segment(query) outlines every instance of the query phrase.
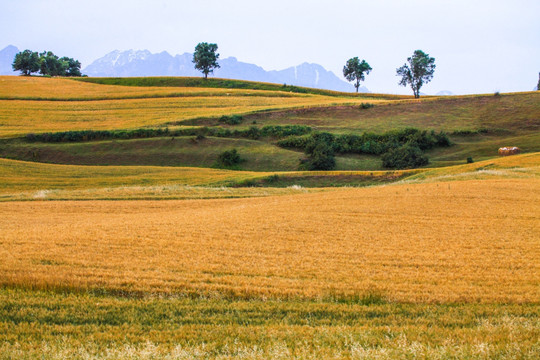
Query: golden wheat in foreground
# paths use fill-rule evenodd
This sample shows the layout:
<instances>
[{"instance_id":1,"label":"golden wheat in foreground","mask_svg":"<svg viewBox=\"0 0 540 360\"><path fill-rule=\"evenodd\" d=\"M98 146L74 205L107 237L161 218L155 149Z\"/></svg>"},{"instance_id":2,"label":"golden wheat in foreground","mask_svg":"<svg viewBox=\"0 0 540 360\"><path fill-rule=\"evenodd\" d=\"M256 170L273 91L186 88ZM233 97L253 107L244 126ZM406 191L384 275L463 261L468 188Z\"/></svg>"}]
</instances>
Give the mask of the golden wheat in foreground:
<instances>
[{"instance_id":1,"label":"golden wheat in foreground","mask_svg":"<svg viewBox=\"0 0 540 360\"><path fill-rule=\"evenodd\" d=\"M0 204L0 278L3 285L37 288L65 288L76 289L103 288L121 293L187 295L251 298L346 298L375 293L393 301L416 302L534 302L540 299L540 196L538 179L506 179L502 180L476 180L352 189L322 193L253 199L170 201L13 202Z\"/></svg>"}]
</instances>

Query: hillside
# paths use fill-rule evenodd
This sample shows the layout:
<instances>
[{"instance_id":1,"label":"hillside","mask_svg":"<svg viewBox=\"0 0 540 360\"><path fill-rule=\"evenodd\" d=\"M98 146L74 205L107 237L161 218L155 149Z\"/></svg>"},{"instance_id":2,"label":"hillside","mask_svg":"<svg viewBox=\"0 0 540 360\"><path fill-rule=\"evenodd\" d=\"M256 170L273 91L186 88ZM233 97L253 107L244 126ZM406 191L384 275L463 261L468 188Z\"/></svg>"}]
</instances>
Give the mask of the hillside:
<instances>
[{"instance_id":1,"label":"hillside","mask_svg":"<svg viewBox=\"0 0 540 360\"><path fill-rule=\"evenodd\" d=\"M429 97L418 99L373 94L353 96L349 94L300 88L287 91L278 85L214 79L168 78L80 79L84 80L12 77L1 77L0 81L6 86L0 88L0 148L0 156L13 159L65 164L96 165L148 165L213 167L220 152L237 147L245 160L236 169L263 171L293 171L298 169L299 159L303 157L302 149L277 147L279 136L249 136L250 128L301 126L312 133L319 131L360 136L366 132L382 134L388 131L411 128L446 132L454 146L427 150L431 166L443 166L462 163L469 157L480 160L496 156L497 149L502 146L518 146L525 152L540 151L540 94L534 92L494 95ZM169 135L150 135L153 139L114 138L101 140L51 143L27 140L27 134L52 133L87 130L98 131L137 131L157 129L167 130ZM337 170L383 170L380 158L371 154L337 153ZM236 126L219 121L223 115L239 114L243 118ZM206 139L195 140L197 134L205 135Z\"/></svg>"}]
</instances>

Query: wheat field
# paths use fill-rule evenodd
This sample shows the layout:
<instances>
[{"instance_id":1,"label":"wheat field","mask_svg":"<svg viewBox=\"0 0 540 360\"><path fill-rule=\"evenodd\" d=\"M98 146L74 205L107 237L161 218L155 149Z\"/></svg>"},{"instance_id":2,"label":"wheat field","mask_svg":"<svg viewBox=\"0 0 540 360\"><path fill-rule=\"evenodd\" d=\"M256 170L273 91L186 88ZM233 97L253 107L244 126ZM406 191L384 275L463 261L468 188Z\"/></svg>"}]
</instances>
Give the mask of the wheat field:
<instances>
[{"instance_id":1,"label":"wheat field","mask_svg":"<svg viewBox=\"0 0 540 360\"><path fill-rule=\"evenodd\" d=\"M449 183L408 184L259 199L160 201L10 202L0 204L1 250L0 278L3 285L39 289L65 288L79 290L102 288L121 293L211 296L230 298L307 298L351 298L373 293L392 301L430 303L473 302L536 302L540 297L540 244L538 236L540 206L539 179L460 180Z\"/></svg>"},{"instance_id":2,"label":"wheat field","mask_svg":"<svg viewBox=\"0 0 540 360\"><path fill-rule=\"evenodd\" d=\"M540 152L488 160L458 166L394 171L262 172L162 166L95 166L61 165L0 159L0 359L385 359L539 359L540 350ZM3 146L30 132L153 127L195 118L319 106L312 119L302 110L243 119L259 123L315 121L314 125L397 128L410 120L416 124L448 124L449 119L440 116L440 107L447 110L458 128L477 130L476 125L505 126L504 131L524 130L533 144L537 93L465 102L463 111L454 105L466 98L407 100L372 99L386 105L370 116L349 117L353 107L324 108L333 104L361 104L361 97L311 95L278 91L105 85L34 77L0 77L0 135ZM342 186L348 180L357 187L308 187L323 184ZM496 148L494 140L484 146ZM487 110L477 103L491 104Z\"/></svg>"},{"instance_id":3,"label":"wheat field","mask_svg":"<svg viewBox=\"0 0 540 360\"><path fill-rule=\"evenodd\" d=\"M366 99L289 93L280 91L245 90L231 89L136 87L109 85L99 85L64 79L25 78L2 76L0 83L0 137L8 137L23 136L29 133L77 130L98 130L129 129L180 122L184 120L202 117L218 117L224 115L241 114L265 110L348 104L359 104ZM370 102L384 102L381 100L370 100Z\"/></svg>"}]
</instances>

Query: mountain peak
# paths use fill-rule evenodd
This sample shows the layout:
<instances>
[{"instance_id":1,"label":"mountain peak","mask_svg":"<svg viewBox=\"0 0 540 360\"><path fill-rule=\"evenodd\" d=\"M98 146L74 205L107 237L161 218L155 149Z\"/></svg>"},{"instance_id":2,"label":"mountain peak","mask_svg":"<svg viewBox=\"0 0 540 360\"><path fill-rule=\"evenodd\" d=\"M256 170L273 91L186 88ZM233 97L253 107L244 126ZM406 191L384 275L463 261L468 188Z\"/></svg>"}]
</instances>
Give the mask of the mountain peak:
<instances>
[{"instance_id":1,"label":"mountain peak","mask_svg":"<svg viewBox=\"0 0 540 360\"><path fill-rule=\"evenodd\" d=\"M8 45L8 46L1 50L0 51L0 75L15 75L19 73L12 70L12 65L15 55L19 52L18 48L12 45Z\"/></svg>"},{"instance_id":2,"label":"mountain peak","mask_svg":"<svg viewBox=\"0 0 540 360\"><path fill-rule=\"evenodd\" d=\"M5 49L0 50L0 52L14 52L18 53L19 51L19 50L16 46L12 45L9 45L4 48Z\"/></svg>"}]
</instances>

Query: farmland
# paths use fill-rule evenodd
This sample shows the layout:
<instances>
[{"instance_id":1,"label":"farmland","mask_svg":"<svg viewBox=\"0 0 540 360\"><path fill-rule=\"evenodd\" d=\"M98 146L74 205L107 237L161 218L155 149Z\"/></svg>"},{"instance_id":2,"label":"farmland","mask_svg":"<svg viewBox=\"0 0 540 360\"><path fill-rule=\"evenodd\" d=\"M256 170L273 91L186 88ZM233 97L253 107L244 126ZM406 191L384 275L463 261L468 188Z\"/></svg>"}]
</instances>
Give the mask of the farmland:
<instances>
[{"instance_id":1,"label":"farmland","mask_svg":"<svg viewBox=\"0 0 540 360\"><path fill-rule=\"evenodd\" d=\"M540 357L540 183L539 94L529 93L414 99L376 94L364 96L256 83L219 80L208 82L177 78L87 79L82 80L0 77L7 86L0 87L0 350L0 359L121 358L165 359L228 358L350 358L354 359L439 358L534 359ZM298 125L335 134L379 133L412 127L447 132L453 145L427 150L431 163L418 169L384 170L377 155L338 153L336 171L298 171L298 159L304 154L297 149L277 146L278 136L243 137L236 135L252 127ZM146 138L113 138L49 142L29 139L28 134L80 130L228 129L233 136L159 135ZM235 147L245 159L235 168L220 168L215 161L220 152ZM502 145L518 145L525 154L498 158L495 150ZM222 115L242 114L240 124L222 123Z\"/></svg>"}]
</instances>

